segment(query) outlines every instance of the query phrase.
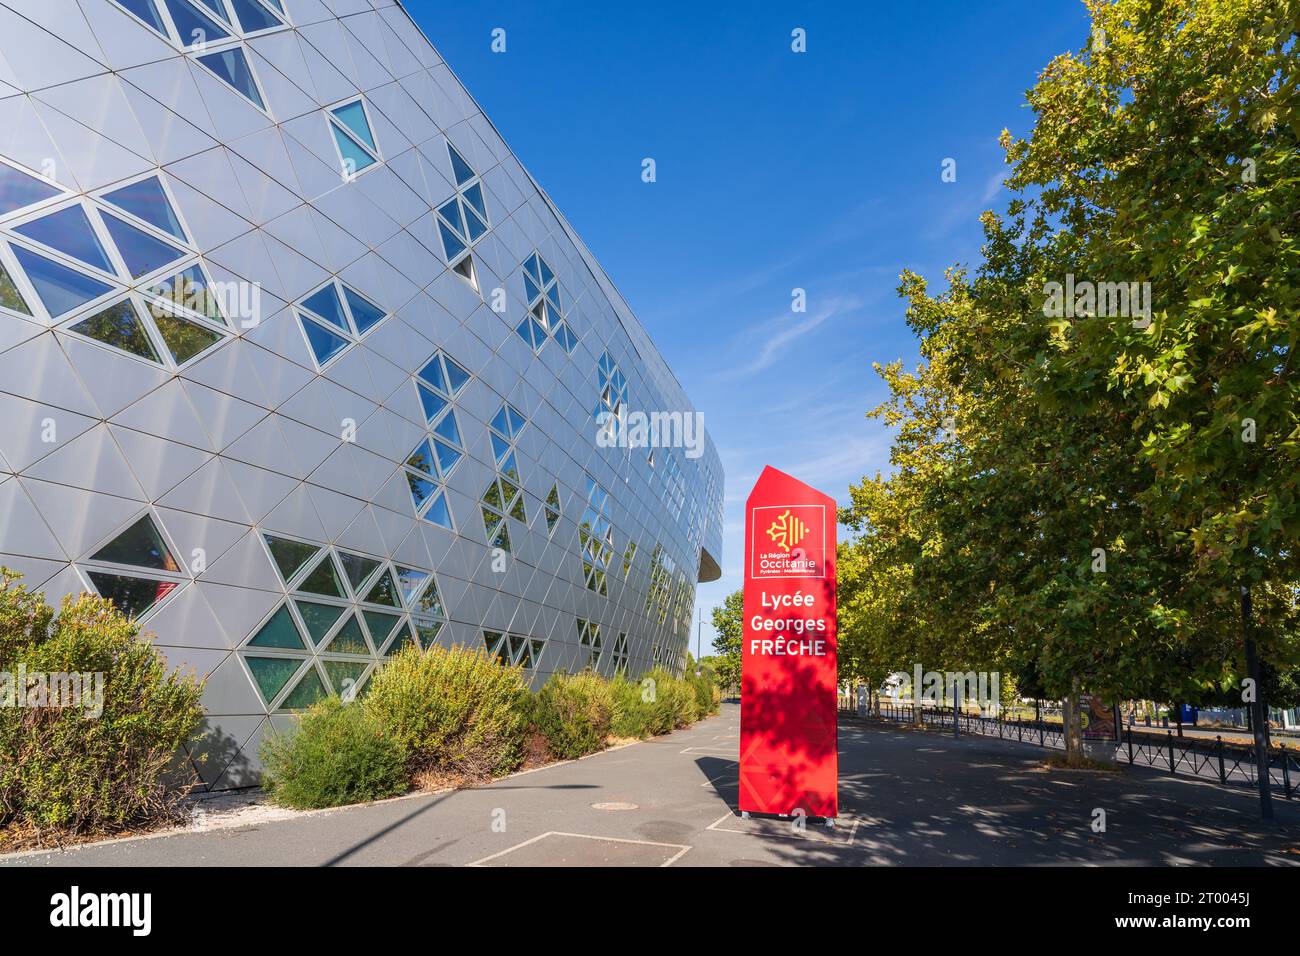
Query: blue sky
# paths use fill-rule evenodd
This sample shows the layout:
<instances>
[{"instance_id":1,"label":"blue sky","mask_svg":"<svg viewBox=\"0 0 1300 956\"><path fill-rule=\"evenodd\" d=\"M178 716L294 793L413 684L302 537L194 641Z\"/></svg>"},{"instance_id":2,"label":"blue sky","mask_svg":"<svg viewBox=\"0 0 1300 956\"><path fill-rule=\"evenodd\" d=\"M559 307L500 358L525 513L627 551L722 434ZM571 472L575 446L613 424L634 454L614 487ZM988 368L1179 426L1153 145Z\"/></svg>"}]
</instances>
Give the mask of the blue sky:
<instances>
[{"instance_id":1,"label":"blue sky","mask_svg":"<svg viewBox=\"0 0 1300 956\"><path fill-rule=\"evenodd\" d=\"M849 483L888 466L888 433L864 414L885 396L871 363L916 357L896 291L898 272L909 267L941 284L944 267L978 260L980 211L1006 205L999 131L1026 133L1032 120L1023 95L1052 56L1082 46L1088 33L1087 13L1078 0L939 0L925 5L894 2L608 4L547 1L453 4L407 0L408 8L535 178L547 190L609 273L704 416L727 470L723 579L699 588L705 654L711 649L708 610L742 583L743 503L763 466L771 463L845 502ZM807 292L807 312L791 313L791 289ZM807 53L791 52L791 30L806 30ZM657 183L641 182L644 157L656 159ZM506 30L506 53L491 53L491 32ZM956 182L940 180L944 159L956 160Z\"/></svg>"}]
</instances>

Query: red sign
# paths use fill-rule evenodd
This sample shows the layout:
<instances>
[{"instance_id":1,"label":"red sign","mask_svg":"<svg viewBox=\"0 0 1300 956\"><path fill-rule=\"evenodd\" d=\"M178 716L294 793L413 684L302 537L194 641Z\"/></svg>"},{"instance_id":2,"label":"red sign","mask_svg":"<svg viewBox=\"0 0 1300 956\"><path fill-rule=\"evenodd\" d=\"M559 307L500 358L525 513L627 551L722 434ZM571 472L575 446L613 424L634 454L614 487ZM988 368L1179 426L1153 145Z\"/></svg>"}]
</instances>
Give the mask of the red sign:
<instances>
[{"instance_id":1,"label":"red sign","mask_svg":"<svg viewBox=\"0 0 1300 956\"><path fill-rule=\"evenodd\" d=\"M784 473L767 466L746 503L746 531L742 667L740 774L740 810L750 812L792 814L829 818L837 816L837 770L836 509L834 500Z\"/></svg>"}]
</instances>

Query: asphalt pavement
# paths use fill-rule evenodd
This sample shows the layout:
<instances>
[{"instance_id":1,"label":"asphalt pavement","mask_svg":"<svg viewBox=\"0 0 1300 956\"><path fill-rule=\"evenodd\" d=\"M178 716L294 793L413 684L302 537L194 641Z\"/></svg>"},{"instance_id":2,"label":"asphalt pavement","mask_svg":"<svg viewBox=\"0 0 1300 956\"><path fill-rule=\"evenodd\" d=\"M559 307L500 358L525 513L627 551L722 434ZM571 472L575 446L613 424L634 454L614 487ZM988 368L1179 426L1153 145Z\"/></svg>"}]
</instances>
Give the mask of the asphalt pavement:
<instances>
[{"instance_id":1,"label":"asphalt pavement","mask_svg":"<svg viewBox=\"0 0 1300 956\"><path fill-rule=\"evenodd\" d=\"M222 865L546 866L997 865L1130 865L1145 864L1300 865L1300 803L1277 800L1278 822L1267 827L1259 821L1257 796L1250 790L1135 768L1109 773L1044 769L1038 747L980 737L959 738L851 719L840 722L840 818L835 826L777 818L742 819L736 812L739 707L728 703L721 715L670 735L503 779L489 786L305 814L238 828L154 836L43 853L0 857L1 866L189 866Z\"/></svg>"}]
</instances>

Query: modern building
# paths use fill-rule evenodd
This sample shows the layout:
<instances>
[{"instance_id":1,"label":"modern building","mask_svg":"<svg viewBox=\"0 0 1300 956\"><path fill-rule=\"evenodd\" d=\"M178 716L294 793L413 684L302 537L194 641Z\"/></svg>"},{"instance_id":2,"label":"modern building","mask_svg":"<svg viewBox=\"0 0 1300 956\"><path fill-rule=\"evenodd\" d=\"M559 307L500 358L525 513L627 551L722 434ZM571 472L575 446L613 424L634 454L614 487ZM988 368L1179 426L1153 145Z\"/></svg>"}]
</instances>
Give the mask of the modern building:
<instances>
[{"instance_id":1,"label":"modern building","mask_svg":"<svg viewBox=\"0 0 1300 956\"><path fill-rule=\"evenodd\" d=\"M697 581L719 576L723 471L686 395L609 278L403 8L390 0L0 0L0 561L50 598L95 590L135 616L171 664L206 677L207 733L192 755L206 784L217 789L254 782L262 735L326 692L354 693L403 644L482 646L542 681L555 670L682 668Z\"/></svg>"}]
</instances>

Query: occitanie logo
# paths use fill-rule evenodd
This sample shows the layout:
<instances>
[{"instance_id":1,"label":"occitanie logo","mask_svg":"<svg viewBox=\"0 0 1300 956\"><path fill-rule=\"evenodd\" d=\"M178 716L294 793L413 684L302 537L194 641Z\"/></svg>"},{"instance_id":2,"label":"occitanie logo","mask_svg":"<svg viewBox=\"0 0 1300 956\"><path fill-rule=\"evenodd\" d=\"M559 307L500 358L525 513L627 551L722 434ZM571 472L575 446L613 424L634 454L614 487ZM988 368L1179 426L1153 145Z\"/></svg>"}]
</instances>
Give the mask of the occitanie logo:
<instances>
[{"instance_id":1,"label":"occitanie logo","mask_svg":"<svg viewBox=\"0 0 1300 956\"><path fill-rule=\"evenodd\" d=\"M783 550L789 551L796 547L803 539L809 530L808 526L796 517L794 517L787 508L770 526L767 530L768 537Z\"/></svg>"}]
</instances>

